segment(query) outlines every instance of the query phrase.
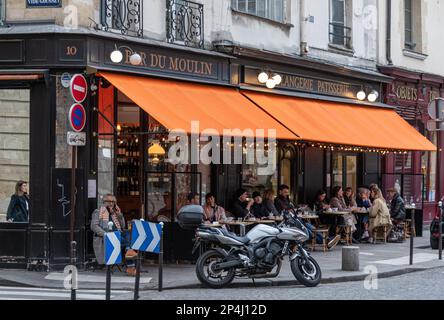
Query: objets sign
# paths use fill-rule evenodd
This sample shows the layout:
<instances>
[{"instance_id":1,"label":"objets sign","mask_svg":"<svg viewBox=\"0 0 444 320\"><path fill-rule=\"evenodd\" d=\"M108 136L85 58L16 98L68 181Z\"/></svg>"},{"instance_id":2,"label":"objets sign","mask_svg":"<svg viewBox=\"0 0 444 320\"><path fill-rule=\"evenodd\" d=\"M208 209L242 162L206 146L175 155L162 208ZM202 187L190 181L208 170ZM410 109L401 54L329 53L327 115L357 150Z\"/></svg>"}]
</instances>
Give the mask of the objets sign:
<instances>
[{"instance_id":1,"label":"objets sign","mask_svg":"<svg viewBox=\"0 0 444 320\"><path fill-rule=\"evenodd\" d=\"M26 0L26 7L29 8L44 8L57 7L61 7L62 5L62 0Z\"/></svg>"}]
</instances>

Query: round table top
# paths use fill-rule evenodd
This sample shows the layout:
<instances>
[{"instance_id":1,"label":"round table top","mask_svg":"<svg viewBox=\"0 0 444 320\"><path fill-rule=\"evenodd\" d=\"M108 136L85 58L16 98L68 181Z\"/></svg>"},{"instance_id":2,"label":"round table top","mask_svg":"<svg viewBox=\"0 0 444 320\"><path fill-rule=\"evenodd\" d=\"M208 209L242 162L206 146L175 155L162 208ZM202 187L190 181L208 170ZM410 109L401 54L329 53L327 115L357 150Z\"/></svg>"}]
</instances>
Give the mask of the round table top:
<instances>
[{"instance_id":1,"label":"round table top","mask_svg":"<svg viewBox=\"0 0 444 320\"><path fill-rule=\"evenodd\" d=\"M323 212L326 214L337 215L344 215L352 213L349 211L334 211L330 212L328 211Z\"/></svg>"},{"instance_id":2,"label":"round table top","mask_svg":"<svg viewBox=\"0 0 444 320\"><path fill-rule=\"evenodd\" d=\"M253 221L241 221L233 220L231 221L223 221L219 222L222 224L233 225L248 225L256 223Z\"/></svg>"},{"instance_id":3,"label":"round table top","mask_svg":"<svg viewBox=\"0 0 444 320\"><path fill-rule=\"evenodd\" d=\"M310 215L298 215L297 217L304 219L318 219L319 217L318 215L314 215L308 214Z\"/></svg>"}]
</instances>

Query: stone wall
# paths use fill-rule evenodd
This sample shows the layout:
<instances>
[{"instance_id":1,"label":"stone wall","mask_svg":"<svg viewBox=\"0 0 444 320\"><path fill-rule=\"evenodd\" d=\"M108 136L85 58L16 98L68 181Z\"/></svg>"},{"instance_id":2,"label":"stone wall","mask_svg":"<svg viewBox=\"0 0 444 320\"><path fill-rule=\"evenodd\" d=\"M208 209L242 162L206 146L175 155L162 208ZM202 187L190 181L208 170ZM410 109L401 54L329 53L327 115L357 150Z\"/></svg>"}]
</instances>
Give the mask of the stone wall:
<instances>
[{"instance_id":1,"label":"stone wall","mask_svg":"<svg viewBox=\"0 0 444 320\"><path fill-rule=\"evenodd\" d=\"M15 183L19 180L29 181L29 117L30 97L29 90L24 89L18 90L11 90L0 90L0 222L5 221L7 208L10 200L10 196L14 193Z\"/></svg>"}]
</instances>

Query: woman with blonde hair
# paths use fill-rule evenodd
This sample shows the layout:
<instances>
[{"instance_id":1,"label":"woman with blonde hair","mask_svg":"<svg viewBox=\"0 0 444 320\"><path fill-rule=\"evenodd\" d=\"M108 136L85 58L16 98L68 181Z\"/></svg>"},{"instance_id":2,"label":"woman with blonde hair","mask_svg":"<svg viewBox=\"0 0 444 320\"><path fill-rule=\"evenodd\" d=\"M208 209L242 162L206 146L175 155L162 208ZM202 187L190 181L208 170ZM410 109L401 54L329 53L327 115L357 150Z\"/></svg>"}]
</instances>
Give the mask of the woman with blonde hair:
<instances>
[{"instance_id":1,"label":"woman with blonde hair","mask_svg":"<svg viewBox=\"0 0 444 320\"><path fill-rule=\"evenodd\" d=\"M269 190L265 190L263 196L263 202L265 207L269 214L274 214L272 215L277 216L280 214L279 213L275 206L274 202L275 194L273 190L271 189L267 189Z\"/></svg>"},{"instance_id":2,"label":"woman with blonde hair","mask_svg":"<svg viewBox=\"0 0 444 320\"><path fill-rule=\"evenodd\" d=\"M388 226L387 235L391 228L392 224L390 216L390 213L385 200L380 189L375 185L371 190L371 196L373 200L373 203L369 213L370 220L369 225L369 233L370 235L369 242L373 242L373 230L378 227L383 226Z\"/></svg>"}]
</instances>

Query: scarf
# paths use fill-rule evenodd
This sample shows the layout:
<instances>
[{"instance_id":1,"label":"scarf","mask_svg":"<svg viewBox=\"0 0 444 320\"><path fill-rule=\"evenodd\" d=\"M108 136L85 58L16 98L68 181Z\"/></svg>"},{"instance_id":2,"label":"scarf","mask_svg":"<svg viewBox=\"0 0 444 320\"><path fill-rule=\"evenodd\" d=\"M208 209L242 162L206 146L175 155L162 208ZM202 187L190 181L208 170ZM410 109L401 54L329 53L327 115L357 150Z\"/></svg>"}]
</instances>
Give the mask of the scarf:
<instances>
[{"instance_id":1,"label":"scarf","mask_svg":"<svg viewBox=\"0 0 444 320\"><path fill-rule=\"evenodd\" d=\"M121 231L121 226L118 218L116 217L121 214L121 212L120 208L116 205L114 211L112 212L116 214L111 214L111 218L114 224L119 231ZM105 206L101 206L99 212L99 219L104 221L104 222L108 223L109 219L109 212Z\"/></svg>"}]
</instances>

